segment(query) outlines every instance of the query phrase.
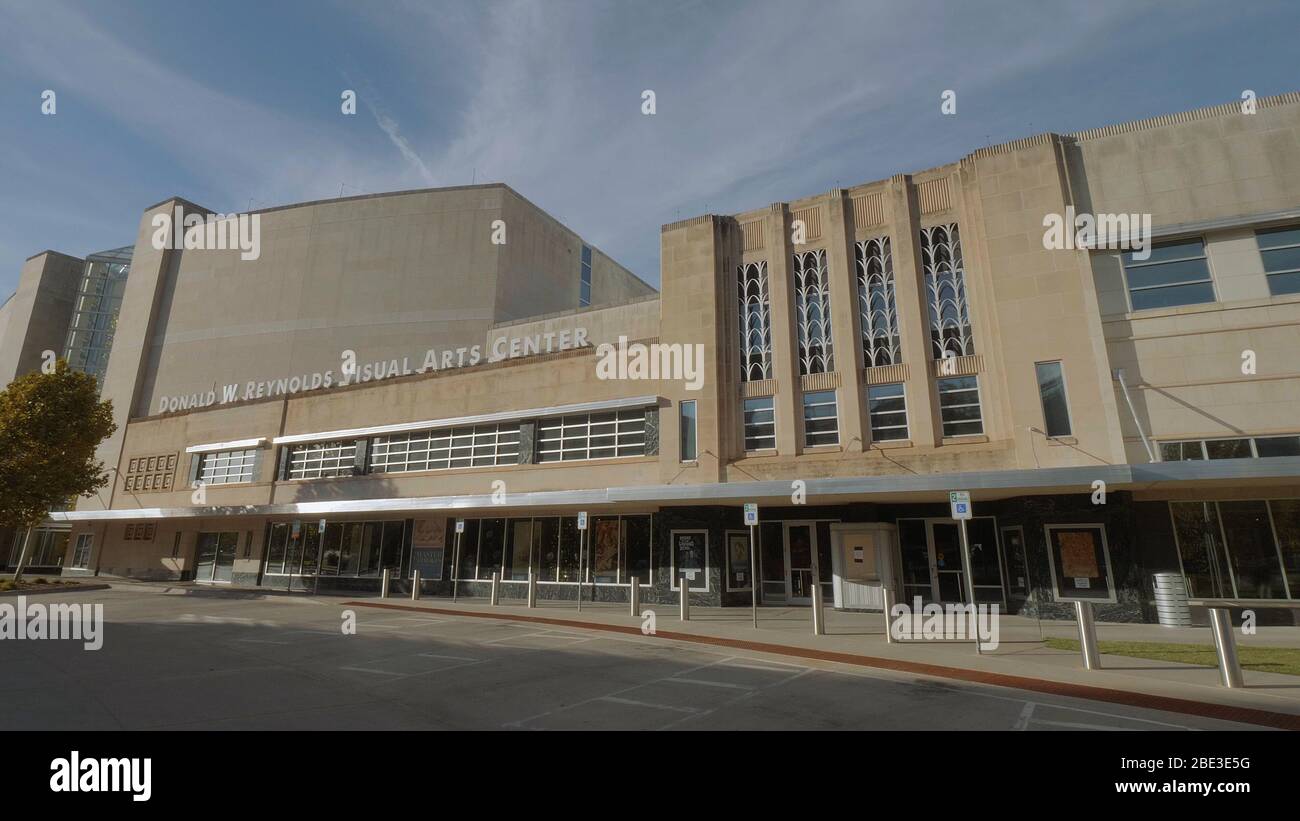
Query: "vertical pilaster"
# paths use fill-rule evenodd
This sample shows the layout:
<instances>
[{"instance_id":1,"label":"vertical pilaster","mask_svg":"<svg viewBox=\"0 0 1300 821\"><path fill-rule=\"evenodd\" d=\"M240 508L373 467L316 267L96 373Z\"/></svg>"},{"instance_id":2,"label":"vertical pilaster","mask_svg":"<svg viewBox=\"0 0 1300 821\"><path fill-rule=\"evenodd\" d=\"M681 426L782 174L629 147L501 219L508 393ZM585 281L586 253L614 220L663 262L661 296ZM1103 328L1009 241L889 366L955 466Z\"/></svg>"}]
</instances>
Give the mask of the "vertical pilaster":
<instances>
[{"instance_id":1,"label":"vertical pilaster","mask_svg":"<svg viewBox=\"0 0 1300 821\"><path fill-rule=\"evenodd\" d=\"M661 235L661 300L660 343L669 345L702 346L705 351L703 381L700 390L689 390L682 381L660 381L661 393L671 402L660 414L659 441L671 444L659 448L661 475L665 482L717 482L722 478L723 436L728 429L722 414L734 412L735 378L720 367L724 359L720 352L731 340L724 338L723 304L726 290L722 280L724 263L723 242L720 220L711 214L664 226ZM680 441L679 418L681 401L696 400L697 460L683 465L676 443Z\"/></svg>"},{"instance_id":2,"label":"vertical pilaster","mask_svg":"<svg viewBox=\"0 0 1300 821\"><path fill-rule=\"evenodd\" d=\"M798 455L802 450L802 403L791 268L792 249L788 213L785 203L774 203L769 208L765 229L769 249L768 276L773 363L773 374L778 386L774 399L776 444L778 453L785 456Z\"/></svg>"},{"instance_id":3,"label":"vertical pilaster","mask_svg":"<svg viewBox=\"0 0 1300 821\"><path fill-rule=\"evenodd\" d=\"M857 308L856 263L853 247L854 234L851 205L841 189L836 189L827 198L827 257L830 281L831 315L835 369L839 373L841 386L837 392L840 444L845 451L862 452L869 440L864 411L865 399L861 382L864 359L861 341L860 321Z\"/></svg>"},{"instance_id":4,"label":"vertical pilaster","mask_svg":"<svg viewBox=\"0 0 1300 821\"><path fill-rule=\"evenodd\" d=\"M919 235L919 209L909 175L895 175L890 181L885 201L886 216L890 236L903 361L908 364L908 376L905 386L910 438L917 447L932 447L941 439L937 408L937 396L930 373L933 356L929 334L928 295L925 289Z\"/></svg>"}]
</instances>

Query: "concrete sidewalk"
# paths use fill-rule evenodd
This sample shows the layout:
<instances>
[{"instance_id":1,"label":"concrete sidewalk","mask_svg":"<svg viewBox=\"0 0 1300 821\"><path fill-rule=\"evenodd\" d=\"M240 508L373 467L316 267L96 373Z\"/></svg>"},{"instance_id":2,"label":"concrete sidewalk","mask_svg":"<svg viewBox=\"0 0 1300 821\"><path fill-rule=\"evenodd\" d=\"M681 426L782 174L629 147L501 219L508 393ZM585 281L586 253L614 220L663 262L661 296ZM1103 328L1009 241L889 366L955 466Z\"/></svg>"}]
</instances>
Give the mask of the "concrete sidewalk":
<instances>
[{"instance_id":1,"label":"concrete sidewalk","mask_svg":"<svg viewBox=\"0 0 1300 821\"><path fill-rule=\"evenodd\" d=\"M753 628L750 609L692 607L690 621L681 622L676 606L645 605L656 613L655 638L729 645L753 650L1061 694L1300 730L1300 676L1245 671L1246 688L1231 690L1220 685L1218 669L1103 654L1103 670L1086 671L1077 652L1054 650L1043 645L1038 621L1014 616L1002 617L999 648L979 655L972 643L933 641L886 643L882 614L827 611L827 636L813 636L809 608L759 608L759 629ZM602 629L640 635L643 619L631 617L626 604L584 603L581 613L574 602L541 601L534 610L512 601L492 608L486 599L426 598L416 602L401 598L355 597L346 604L423 610L472 617L533 621L582 629ZM1098 640L1164 641L1213 644L1207 628L1165 628L1158 625L1098 624ZM1242 646L1300 646L1300 631L1293 627L1261 628L1257 636L1238 636ZM1041 635L1078 638L1073 622L1043 622Z\"/></svg>"}]
</instances>

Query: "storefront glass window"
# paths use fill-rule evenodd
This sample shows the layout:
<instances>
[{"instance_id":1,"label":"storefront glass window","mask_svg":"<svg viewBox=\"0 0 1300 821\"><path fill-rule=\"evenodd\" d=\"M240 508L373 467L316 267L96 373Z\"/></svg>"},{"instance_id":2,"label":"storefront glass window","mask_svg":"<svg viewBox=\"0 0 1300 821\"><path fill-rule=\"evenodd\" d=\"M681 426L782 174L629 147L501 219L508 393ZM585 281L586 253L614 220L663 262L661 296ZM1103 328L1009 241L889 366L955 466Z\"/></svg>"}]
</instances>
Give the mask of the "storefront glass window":
<instances>
[{"instance_id":1,"label":"storefront glass window","mask_svg":"<svg viewBox=\"0 0 1300 821\"><path fill-rule=\"evenodd\" d=\"M1189 597L1221 598L1234 596L1234 590L1227 564L1226 552L1223 548L1217 505L1211 502L1179 502L1170 504L1176 537Z\"/></svg>"},{"instance_id":2,"label":"storefront glass window","mask_svg":"<svg viewBox=\"0 0 1300 821\"><path fill-rule=\"evenodd\" d=\"M534 520L533 535L539 581L554 582L558 580L558 553L559 519L554 517Z\"/></svg>"},{"instance_id":3,"label":"storefront glass window","mask_svg":"<svg viewBox=\"0 0 1300 821\"><path fill-rule=\"evenodd\" d=\"M625 568L623 582L630 583L632 577L636 577L642 584L650 584L652 563L651 516L623 516Z\"/></svg>"},{"instance_id":4,"label":"storefront glass window","mask_svg":"<svg viewBox=\"0 0 1300 821\"><path fill-rule=\"evenodd\" d=\"M1291 598L1300 598L1300 499L1270 501L1269 505L1272 513L1274 529L1291 593Z\"/></svg>"},{"instance_id":5,"label":"storefront glass window","mask_svg":"<svg viewBox=\"0 0 1300 821\"><path fill-rule=\"evenodd\" d=\"M559 580L566 582L575 582L579 580L579 563L580 533L577 527L577 517L562 517L560 525L559 552Z\"/></svg>"},{"instance_id":6,"label":"storefront glass window","mask_svg":"<svg viewBox=\"0 0 1300 821\"><path fill-rule=\"evenodd\" d=\"M482 580L490 580L494 572L499 572L501 563L505 531L505 519L500 519L482 519L479 549L478 578Z\"/></svg>"},{"instance_id":7,"label":"storefront glass window","mask_svg":"<svg viewBox=\"0 0 1300 821\"><path fill-rule=\"evenodd\" d=\"M1235 501L1217 503L1228 547L1228 553L1237 586L1237 595L1242 598L1286 598L1286 593L1278 553L1272 537L1267 505L1264 501Z\"/></svg>"}]
</instances>

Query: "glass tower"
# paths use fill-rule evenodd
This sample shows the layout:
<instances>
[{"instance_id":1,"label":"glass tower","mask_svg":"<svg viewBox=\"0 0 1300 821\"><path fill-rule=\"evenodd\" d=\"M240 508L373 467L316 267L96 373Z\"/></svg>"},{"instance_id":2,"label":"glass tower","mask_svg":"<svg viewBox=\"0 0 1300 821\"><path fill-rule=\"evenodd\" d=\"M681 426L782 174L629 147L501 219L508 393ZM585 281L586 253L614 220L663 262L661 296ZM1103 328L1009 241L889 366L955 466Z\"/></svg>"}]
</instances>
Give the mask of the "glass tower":
<instances>
[{"instance_id":1,"label":"glass tower","mask_svg":"<svg viewBox=\"0 0 1300 821\"><path fill-rule=\"evenodd\" d=\"M99 384L101 391L133 252L133 245L88 255L86 265L69 328L64 353L65 358L73 369L93 375Z\"/></svg>"}]
</instances>

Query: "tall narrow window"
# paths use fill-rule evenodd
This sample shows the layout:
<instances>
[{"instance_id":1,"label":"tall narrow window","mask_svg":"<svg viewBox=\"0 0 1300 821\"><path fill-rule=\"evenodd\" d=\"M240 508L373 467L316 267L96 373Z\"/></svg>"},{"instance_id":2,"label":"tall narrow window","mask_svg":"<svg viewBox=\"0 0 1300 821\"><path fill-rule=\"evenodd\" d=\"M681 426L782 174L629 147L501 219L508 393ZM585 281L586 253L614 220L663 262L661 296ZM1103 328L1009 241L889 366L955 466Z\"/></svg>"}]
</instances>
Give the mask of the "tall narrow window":
<instances>
[{"instance_id":1,"label":"tall narrow window","mask_svg":"<svg viewBox=\"0 0 1300 821\"><path fill-rule=\"evenodd\" d=\"M905 440L909 438L904 385L900 383L868 386L869 415L872 441Z\"/></svg>"},{"instance_id":2,"label":"tall narrow window","mask_svg":"<svg viewBox=\"0 0 1300 821\"><path fill-rule=\"evenodd\" d=\"M746 452L771 449L775 449L774 402L773 397L767 397L744 399L744 444Z\"/></svg>"},{"instance_id":3,"label":"tall narrow window","mask_svg":"<svg viewBox=\"0 0 1300 821\"><path fill-rule=\"evenodd\" d=\"M864 360L868 367L898 364L902 362L893 270L889 237L884 237L856 243L857 282Z\"/></svg>"},{"instance_id":4,"label":"tall narrow window","mask_svg":"<svg viewBox=\"0 0 1300 821\"><path fill-rule=\"evenodd\" d=\"M928 310L934 359L941 360L947 352L959 356L975 354L964 272L964 267L957 223L921 229L920 236L925 285L927 290Z\"/></svg>"},{"instance_id":5,"label":"tall narrow window","mask_svg":"<svg viewBox=\"0 0 1300 821\"><path fill-rule=\"evenodd\" d=\"M583 245L581 255L580 288L580 298L579 303L580 307L591 305L592 291L592 252L589 246Z\"/></svg>"},{"instance_id":6,"label":"tall narrow window","mask_svg":"<svg viewBox=\"0 0 1300 821\"><path fill-rule=\"evenodd\" d=\"M799 365L801 375L829 372L834 370L830 310L830 289L825 250L818 250L793 254L795 313L798 330Z\"/></svg>"},{"instance_id":7,"label":"tall narrow window","mask_svg":"<svg viewBox=\"0 0 1300 821\"><path fill-rule=\"evenodd\" d=\"M1300 226L1287 227L1257 232L1256 236L1267 277L1270 293L1275 296L1300 293Z\"/></svg>"},{"instance_id":8,"label":"tall narrow window","mask_svg":"<svg viewBox=\"0 0 1300 821\"><path fill-rule=\"evenodd\" d=\"M767 263L763 261L739 266L738 271L739 327L741 338L741 381L753 381L772 378L772 348Z\"/></svg>"},{"instance_id":9,"label":"tall narrow window","mask_svg":"<svg viewBox=\"0 0 1300 821\"><path fill-rule=\"evenodd\" d=\"M836 394L834 390L809 392L803 395L804 417L804 446L838 445L838 428Z\"/></svg>"},{"instance_id":10,"label":"tall narrow window","mask_svg":"<svg viewBox=\"0 0 1300 821\"><path fill-rule=\"evenodd\" d=\"M93 548L93 534L79 534L77 540L73 555L72 564L71 566L77 568L88 568Z\"/></svg>"},{"instance_id":11,"label":"tall narrow window","mask_svg":"<svg viewBox=\"0 0 1300 821\"><path fill-rule=\"evenodd\" d=\"M937 380L943 436L948 437L979 435L983 433L982 418L977 376L964 376Z\"/></svg>"},{"instance_id":12,"label":"tall narrow window","mask_svg":"<svg viewBox=\"0 0 1300 821\"><path fill-rule=\"evenodd\" d=\"M1061 363L1057 361L1036 363L1035 367L1044 417L1046 435L1050 437L1066 437L1071 435L1071 424Z\"/></svg>"},{"instance_id":13,"label":"tall narrow window","mask_svg":"<svg viewBox=\"0 0 1300 821\"><path fill-rule=\"evenodd\" d=\"M697 433L696 400L688 400L679 402L680 438L680 459L684 462L696 461L697 457Z\"/></svg>"}]
</instances>

